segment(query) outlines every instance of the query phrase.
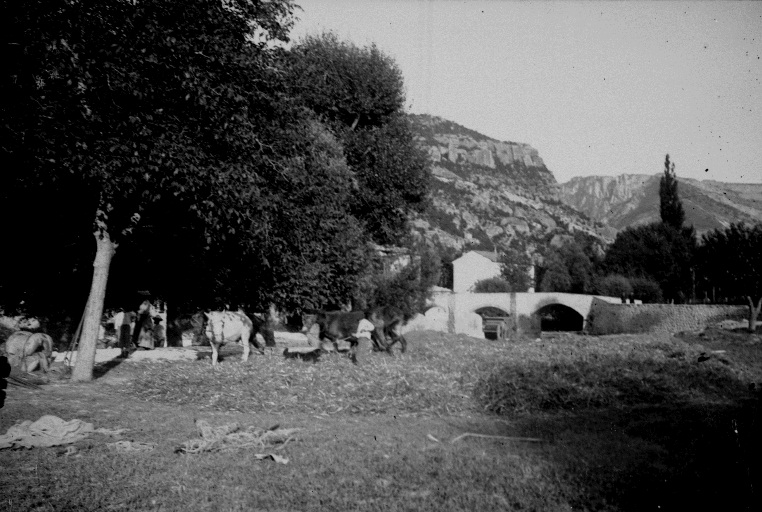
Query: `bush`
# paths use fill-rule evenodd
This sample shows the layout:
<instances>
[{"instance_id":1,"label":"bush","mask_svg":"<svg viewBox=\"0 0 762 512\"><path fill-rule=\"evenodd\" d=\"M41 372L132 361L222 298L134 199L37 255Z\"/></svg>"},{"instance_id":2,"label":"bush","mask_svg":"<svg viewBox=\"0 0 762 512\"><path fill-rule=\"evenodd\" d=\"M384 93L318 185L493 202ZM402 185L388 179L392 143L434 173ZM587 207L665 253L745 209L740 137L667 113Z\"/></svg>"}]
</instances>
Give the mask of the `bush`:
<instances>
[{"instance_id":1,"label":"bush","mask_svg":"<svg viewBox=\"0 0 762 512\"><path fill-rule=\"evenodd\" d=\"M482 280L475 283L474 288L474 293L508 293L512 292L511 284L503 278L495 277Z\"/></svg>"},{"instance_id":2,"label":"bush","mask_svg":"<svg viewBox=\"0 0 762 512\"><path fill-rule=\"evenodd\" d=\"M630 283L632 286L632 292L635 299L642 300L643 303L659 303L663 301L661 288L658 283L647 278L631 278Z\"/></svg>"},{"instance_id":3,"label":"bush","mask_svg":"<svg viewBox=\"0 0 762 512\"><path fill-rule=\"evenodd\" d=\"M629 280L624 276L616 274L612 274L601 278L597 284L596 289L598 294L611 297L628 297L633 293L633 288Z\"/></svg>"},{"instance_id":4,"label":"bush","mask_svg":"<svg viewBox=\"0 0 762 512\"><path fill-rule=\"evenodd\" d=\"M369 277L361 286L353 298L353 304L358 309L363 309L374 306L394 306L400 309L406 318L411 318L417 314L425 311L432 287L440 280L441 260L434 250L423 245L416 245L410 248L411 254L411 260L409 264L396 273L391 274L379 273Z\"/></svg>"},{"instance_id":5,"label":"bush","mask_svg":"<svg viewBox=\"0 0 762 512\"><path fill-rule=\"evenodd\" d=\"M625 333L626 329L622 321L613 306L606 304L599 304L592 308L588 317L586 329L589 334L596 335L607 335Z\"/></svg>"}]
</instances>

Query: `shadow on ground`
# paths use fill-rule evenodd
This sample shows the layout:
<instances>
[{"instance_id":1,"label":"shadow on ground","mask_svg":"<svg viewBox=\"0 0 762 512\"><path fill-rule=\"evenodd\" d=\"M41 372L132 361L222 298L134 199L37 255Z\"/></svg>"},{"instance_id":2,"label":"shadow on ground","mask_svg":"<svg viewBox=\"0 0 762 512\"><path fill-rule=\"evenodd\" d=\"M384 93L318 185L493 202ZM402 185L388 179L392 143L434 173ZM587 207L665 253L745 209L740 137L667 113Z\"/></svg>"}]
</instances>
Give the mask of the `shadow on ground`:
<instances>
[{"instance_id":1,"label":"shadow on ground","mask_svg":"<svg viewBox=\"0 0 762 512\"><path fill-rule=\"evenodd\" d=\"M762 408L757 398L737 405L719 405L646 406L615 410L596 410L530 419L522 423L523 435L539 437L550 441L542 446L545 457L556 467L560 477L579 489L579 501L569 502L575 509L640 511L647 510L673 511L690 510L762 510L762 493L759 486L762 481Z\"/></svg>"}]
</instances>

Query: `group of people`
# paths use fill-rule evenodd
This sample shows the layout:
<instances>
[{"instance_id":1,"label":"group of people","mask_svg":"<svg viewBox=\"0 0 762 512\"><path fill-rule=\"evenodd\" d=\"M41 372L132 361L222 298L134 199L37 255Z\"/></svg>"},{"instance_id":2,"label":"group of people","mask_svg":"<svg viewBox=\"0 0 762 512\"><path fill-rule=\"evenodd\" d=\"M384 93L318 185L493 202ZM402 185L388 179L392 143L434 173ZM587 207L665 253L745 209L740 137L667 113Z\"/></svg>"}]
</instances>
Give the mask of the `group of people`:
<instances>
[{"instance_id":1,"label":"group of people","mask_svg":"<svg viewBox=\"0 0 762 512\"><path fill-rule=\"evenodd\" d=\"M167 347L166 330L161 317L156 314L151 303L146 300L140 306L137 312L119 312L114 317L115 328L118 334L119 346L124 350L142 349L149 350L162 346Z\"/></svg>"}]
</instances>

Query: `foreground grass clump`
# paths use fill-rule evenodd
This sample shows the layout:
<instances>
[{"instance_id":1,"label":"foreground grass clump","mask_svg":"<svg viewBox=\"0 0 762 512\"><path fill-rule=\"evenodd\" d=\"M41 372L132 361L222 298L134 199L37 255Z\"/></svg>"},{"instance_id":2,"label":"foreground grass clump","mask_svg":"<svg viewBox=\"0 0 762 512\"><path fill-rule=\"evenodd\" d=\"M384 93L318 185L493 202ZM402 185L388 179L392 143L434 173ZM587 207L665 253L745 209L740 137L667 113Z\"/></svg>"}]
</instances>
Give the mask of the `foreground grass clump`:
<instances>
[{"instance_id":1,"label":"foreground grass clump","mask_svg":"<svg viewBox=\"0 0 762 512\"><path fill-rule=\"evenodd\" d=\"M543 342L517 344L507 357L482 368L473 393L486 410L499 414L514 412L568 410L593 408L686 403L693 401L726 401L748 396L747 386L753 377L751 370L720 355L707 354L701 346L688 344L676 339L647 340L642 337L626 336L593 338L569 335Z\"/></svg>"}]
</instances>

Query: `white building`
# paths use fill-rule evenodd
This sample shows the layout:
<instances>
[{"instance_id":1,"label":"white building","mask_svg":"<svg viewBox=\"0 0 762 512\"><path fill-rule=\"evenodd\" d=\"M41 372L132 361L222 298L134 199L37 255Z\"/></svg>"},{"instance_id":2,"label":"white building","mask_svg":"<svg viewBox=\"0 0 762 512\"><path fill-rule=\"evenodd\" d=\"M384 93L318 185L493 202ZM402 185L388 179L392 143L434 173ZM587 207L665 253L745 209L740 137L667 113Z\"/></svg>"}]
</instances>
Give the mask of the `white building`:
<instances>
[{"instance_id":1,"label":"white building","mask_svg":"<svg viewBox=\"0 0 762 512\"><path fill-rule=\"evenodd\" d=\"M469 292L473 292L475 283L482 280L501 276L501 267L496 253L491 251L470 251L452 262L453 268L453 292L458 293Z\"/></svg>"}]
</instances>

